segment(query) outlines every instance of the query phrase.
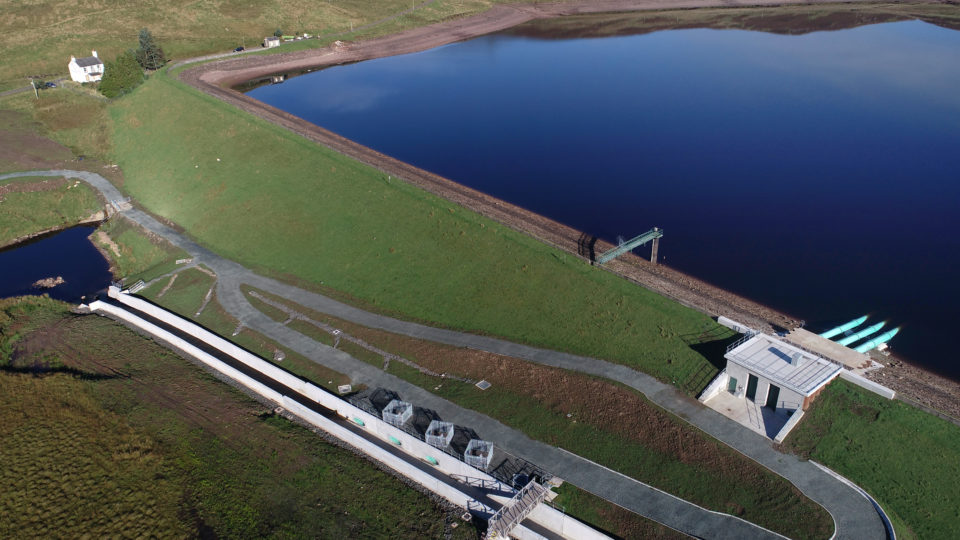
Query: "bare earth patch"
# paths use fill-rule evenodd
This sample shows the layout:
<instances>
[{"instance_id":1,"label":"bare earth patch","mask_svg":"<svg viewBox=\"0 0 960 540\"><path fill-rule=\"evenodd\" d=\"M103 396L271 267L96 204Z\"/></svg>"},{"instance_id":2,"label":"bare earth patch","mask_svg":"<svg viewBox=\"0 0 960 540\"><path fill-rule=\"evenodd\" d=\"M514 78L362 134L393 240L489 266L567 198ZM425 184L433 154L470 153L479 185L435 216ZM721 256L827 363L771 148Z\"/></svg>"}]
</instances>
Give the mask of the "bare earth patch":
<instances>
[{"instance_id":1,"label":"bare earth patch","mask_svg":"<svg viewBox=\"0 0 960 540\"><path fill-rule=\"evenodd\" d=\"M40 135L23 126L30 124L28 117L22 113L6 110L0 110L0 171L17 171L52 168L61 166L63 162L71 160L73 156L72 152L64 146Z\"/></svg>"},{"instance_id":2,"label":"bare earth patch","mask_svg":"<svg viewBox=\"0 0 960 540\"><path fill-rule=\"evenodd\" d=\"M10 182L0 185L0 201L4 194L11 193L25 193L34 192L53 191L58 189L65 185L67 181L65 178L52 179L33 182Z\"/></svg>"},{"instance_id":3,"label":"bare earth patch","mask_svg":"<svg viewBox=\"0 0 960 540\"><path fill-rule=\"evenodd\" d=\"M97 242L102 245L108 247L114 255L114 256L118 258L122 255L119 247L103 230L98 230L95 234Z\"/></svg>"}]
</instances>

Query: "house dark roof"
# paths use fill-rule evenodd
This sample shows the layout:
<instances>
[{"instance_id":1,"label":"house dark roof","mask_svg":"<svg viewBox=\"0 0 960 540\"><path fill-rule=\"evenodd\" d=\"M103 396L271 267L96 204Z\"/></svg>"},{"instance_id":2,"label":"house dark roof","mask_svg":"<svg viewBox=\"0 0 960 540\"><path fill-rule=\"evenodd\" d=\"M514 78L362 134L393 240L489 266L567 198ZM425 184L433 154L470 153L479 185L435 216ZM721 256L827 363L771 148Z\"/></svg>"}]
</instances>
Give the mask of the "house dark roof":
<instances>
[{"instance_id":1,"label":"house dark roof","mask_svg":"<svg viewBox=\"0 0 960 540\"><path fill-rule=\"evenodd\" d=\"M97 57L86 57L82 58L77 58L76 61L77 65L81 67L88 67L96 65L102 65L102 61Z\"/></svg>"}]
</instances>

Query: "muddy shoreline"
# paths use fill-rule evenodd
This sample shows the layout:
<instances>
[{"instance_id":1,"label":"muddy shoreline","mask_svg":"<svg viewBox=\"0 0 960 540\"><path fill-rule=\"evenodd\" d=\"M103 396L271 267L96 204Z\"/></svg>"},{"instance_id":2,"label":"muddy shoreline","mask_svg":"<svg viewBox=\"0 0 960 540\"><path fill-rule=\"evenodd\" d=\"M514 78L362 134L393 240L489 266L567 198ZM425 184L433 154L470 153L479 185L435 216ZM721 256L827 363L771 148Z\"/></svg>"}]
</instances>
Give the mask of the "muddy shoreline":
<instances>
[{"instance_id":1,"label":"muddy shoreline","mask_svg":"<svg viewBox=\"0 0 960 540\"><path fill-rule=\"evenodd\" d=\"M83 219L73 223L65 224L35 232L30 234L15 238L8 242L0 244L0 251L17 248L24 244L50 236L54 234L74 227L102 223L106 218L106 212L101 210Z\"/></svg>"},{"instance_id":2,"label":"muddy shoreline","mask_svg":"<svg viewBox=\"0 0 960 540\"><path fill-rule=\"evenodd\" d=\"M610 243L519 207L375 151L290 114L255 100L232 89L236 85L264 76L416 52L502 30L536 19L594 13L698 8L830 4L836 2L763 0L745 3L719 0L608 0L592 2L495 6L486 12L359 43L336 44L330 47L264 56L250 56L214 62L183 70L179 75L180 79L206 93L261 118L426 190L585 260L614 246ZM712 317L725 316L766 332L799 327L801 320L662 265L656 265L629 253L609 263L602 268ZM890 367L871 374L871 378L926 406L960 419L960 384L897 359L877 355L876 359Z\"/></svg>"}]
</instances>

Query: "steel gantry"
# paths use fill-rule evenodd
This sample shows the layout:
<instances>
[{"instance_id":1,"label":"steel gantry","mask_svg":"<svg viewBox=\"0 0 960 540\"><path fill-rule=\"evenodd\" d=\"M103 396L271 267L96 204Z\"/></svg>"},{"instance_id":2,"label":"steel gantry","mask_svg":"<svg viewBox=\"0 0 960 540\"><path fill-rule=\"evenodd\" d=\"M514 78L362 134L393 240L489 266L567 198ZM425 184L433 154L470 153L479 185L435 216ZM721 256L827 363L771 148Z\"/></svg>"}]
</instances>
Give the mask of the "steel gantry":
<instances>
[{"instance_id":1,"label":"steel gantry","mask_svg":"<svg viewBox=\"0 0 960 540\"><path fill-rule=\"evenodd\" d=\"M601 265L621 255L647 243L653 241L651 252L651 262L656 263L659 239L663 236L663 231L657 227L654 228L628 241L622 243L616 247L598 256L596 260L596 264Z\"/></svg>"}]
</instances>

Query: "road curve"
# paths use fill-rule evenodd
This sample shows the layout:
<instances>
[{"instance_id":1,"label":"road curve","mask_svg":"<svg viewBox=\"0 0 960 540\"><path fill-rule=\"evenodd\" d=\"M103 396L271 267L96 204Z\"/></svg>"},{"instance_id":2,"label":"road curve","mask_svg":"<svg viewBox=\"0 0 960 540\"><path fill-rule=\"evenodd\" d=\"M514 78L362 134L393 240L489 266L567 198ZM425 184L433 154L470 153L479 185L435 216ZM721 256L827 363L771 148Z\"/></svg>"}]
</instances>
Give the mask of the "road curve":
<instances>
[{"instance_id":1,"label":"road curve","mask_svg":"<svg viewBox=\"0 0 960 540\"><path fill-rule=\"evenodd\" d=\"M472 427L508 450L542 466L578 486L644 516L692 536L703 538L778 538L782 536L735 517L707 510L557 448L541 443L482 414L461 407L338 350L325 346L267 317L248 302L239 285L248 284L313 309L358 324L436 342L512 356L540 364L568 369L621 382L643 393L650 400L790 481L809 497L828 510L835 522L835 538L868 539L887 538L887 531L877 509L859 491L809 462L775 451L768 440L683 395L673 387L627 367L601 360L522 345L499 339L436 328L371 313L318 294L256 274L237 263L221 257L140 210L131 208L121 214L191 254L196 262L210 267L218 275L217 296L225 310L245 325L326 366L367 385L391 388L418 405L438 411L446 420ZM98 190L107 201L123 200L121 192L101 175L85 171L51 170L1 174L0 179L22 176L61 176L80 179Z\"/></svg>"}]
</instances>

